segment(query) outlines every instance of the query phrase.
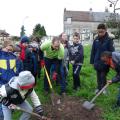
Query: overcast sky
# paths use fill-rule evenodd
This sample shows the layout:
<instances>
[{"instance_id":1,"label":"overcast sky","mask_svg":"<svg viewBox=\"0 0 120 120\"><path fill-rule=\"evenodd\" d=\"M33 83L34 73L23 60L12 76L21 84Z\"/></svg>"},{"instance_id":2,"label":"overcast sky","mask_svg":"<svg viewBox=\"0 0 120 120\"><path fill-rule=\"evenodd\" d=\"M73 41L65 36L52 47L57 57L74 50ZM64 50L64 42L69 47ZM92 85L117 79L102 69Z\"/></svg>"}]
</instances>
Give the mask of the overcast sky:
<instances>
[{"instance_id":1,"label":"overcast sky","mask_svg":"<svg viewBox=\"0 0 120 120\"><path fill-rule=\"evenodd\" d=\"M4 29L9 33L12 35L20 35L20 29L22 24L24 24L26 31L27 35L33 34L32 33L32 31L35 25L39 23L43 25L44 25L48 35L56 35L60 34L63 30L63 16L64 8L66 8L68 10L73 10L80 11L78 10L85 11L89 11L90 7L91 9L92 7L93 11L98 11L100 12L105 10L105 6L109 8L109 2L106 0L0 0L0 29ZM117 5L119 8L120 4L120 0ZM110 7L110 11L113 11L112 7L111 9Z\"/></svg>"}]
</instances>

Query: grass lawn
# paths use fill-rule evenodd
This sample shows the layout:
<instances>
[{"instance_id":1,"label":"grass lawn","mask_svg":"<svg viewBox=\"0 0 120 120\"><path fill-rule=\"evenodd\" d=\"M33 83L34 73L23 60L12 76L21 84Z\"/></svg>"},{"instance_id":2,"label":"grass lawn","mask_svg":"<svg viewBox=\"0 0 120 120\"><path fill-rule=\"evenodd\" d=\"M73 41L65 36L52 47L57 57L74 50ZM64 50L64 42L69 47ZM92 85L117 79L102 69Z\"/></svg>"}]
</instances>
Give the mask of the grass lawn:
<instances>
[{"instance_id":1,"label":"grass lawn","mask_svg":"<svg viewBox=\"0 0 120 120\"><path fill-rule=\"evenodd\" d=\"M68 78L67 94L71 96L75 96L83 99L84 100L91 100L94 95L95 95L94 92L96 88L96 74L92 66L92 65L89 64L90 53L91 49L90 46L85 46L84 49L84 64L82 68L80 76L81 78L81 87L80 91L74 92L72 88L72 70L70 66L70 68ZM109 86L108 89L108 95L102 95L96 99L96 105L100 107L103 111L102 116L103 120L120 120L120 110L115 111L111 109L113 108L112 107L116 101L116 99L118 92L119 82L118 84L114 84ZM50 100L50 97L44 95L43 86L43 75L42 73L40 81L38 78L38 83L35 89L38 95L41 100L42 103L44 104ZM108 75L107 78L110 79L115 75L114 71L111 70ZM17 111L15 111L14 118L13 120L18 120L18 115L21 114ZM57 92L59 91L57 88ZM43 74L43 71L42 72Z\"/></svg>"}]
</instances>

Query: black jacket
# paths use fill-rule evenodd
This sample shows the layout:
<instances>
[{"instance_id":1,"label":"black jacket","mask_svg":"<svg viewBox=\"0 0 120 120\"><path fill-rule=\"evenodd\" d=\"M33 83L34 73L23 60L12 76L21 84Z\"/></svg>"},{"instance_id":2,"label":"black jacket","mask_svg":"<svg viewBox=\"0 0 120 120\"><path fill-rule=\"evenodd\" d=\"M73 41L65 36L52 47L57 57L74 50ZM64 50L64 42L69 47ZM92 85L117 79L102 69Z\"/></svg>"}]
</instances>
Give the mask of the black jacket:
<instances>
[{"instance_id":1,"label":"black jacket","mask_svg":"<svg viewBox=\"0 0 120 120\"><path fill-rule=\"evenodd\" d=\"M102 53L105 51L108 51L113 52L114 50L113 44L113 40L108 36L108 34L107 32L103 38L101 38L97 37L93 42L91 53L90 62L90 64L94 64L95 69L98 70L104 70L108 69L108 66L103 63L100 58Z\"/></svg>"},{"instance_id":2,"label":"black jacket","mask_svg":"<svg viewBox=\"0 0 120 120\"><path fill-rule=\"evenodd\" d=\"M72 43L74 44L69 45L68 49L69 53L69 60L71 61L75 61L75 64L80 64L78 63L82 64L84 59L84 56L83 47L80 43L76 44Z\"/></svg>"}]
</instances>

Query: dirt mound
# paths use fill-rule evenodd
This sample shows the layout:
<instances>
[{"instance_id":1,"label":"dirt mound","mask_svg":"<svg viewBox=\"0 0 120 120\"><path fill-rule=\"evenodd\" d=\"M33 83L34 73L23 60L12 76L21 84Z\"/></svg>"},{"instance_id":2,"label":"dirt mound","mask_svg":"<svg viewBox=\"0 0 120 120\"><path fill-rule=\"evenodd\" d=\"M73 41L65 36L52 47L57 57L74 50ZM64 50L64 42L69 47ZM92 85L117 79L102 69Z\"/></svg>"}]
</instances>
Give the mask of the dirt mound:
<instances>
[{"instance_id":1,"label":"dirt mound","mask_svg":"<svg viewBox=\"0 0 120 120\"><path fill-rule=\"evenodd\" d=\"M66 97L63 99L61 99L61 103L54 106L53 106L49 104L45 105L44 107L47 117L51 118L51 120L102 120L101 115L101 110L97 108L93 109L94 110L89 111L83 108L82 105L82 103L84 102L80 101L80 98Z\"/></svg>"}]
</instances>

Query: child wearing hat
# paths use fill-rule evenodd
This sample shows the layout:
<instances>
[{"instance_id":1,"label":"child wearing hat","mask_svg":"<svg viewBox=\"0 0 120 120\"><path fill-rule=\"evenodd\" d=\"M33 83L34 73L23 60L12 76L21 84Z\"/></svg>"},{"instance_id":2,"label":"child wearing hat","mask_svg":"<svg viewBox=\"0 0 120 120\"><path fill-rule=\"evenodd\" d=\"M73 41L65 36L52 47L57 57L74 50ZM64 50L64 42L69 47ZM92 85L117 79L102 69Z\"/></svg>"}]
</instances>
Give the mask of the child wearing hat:
<instances>
[{"instance_id":1,"label":"child wearing hat","mask_svg":"<svg viewBox=\"0 0 120 120\"><path fill-rule=\"evenodd\" d=\"M12 78L8 83L9 84L2 85L0 89L0 94L1 98L0 100L2 104L3 112L4 116L4 120L12 120L12 116L11 113L12 113L10 108L12 107L10 106L16 105L30 112L34 111L33 110L33 109L30 104L26 101L26 98L30 97L33 104L35 108L35 112L40 115L43 116L43 110L41 106L40 100L39 99L33 88L35 84L35 80L33 76L30 71L22 71L24 72L20 72L19 76L15 77ZM31 116L27 113L23 113L20 118L20 120L29 120Z\"/></svg>"}]
</instances>

